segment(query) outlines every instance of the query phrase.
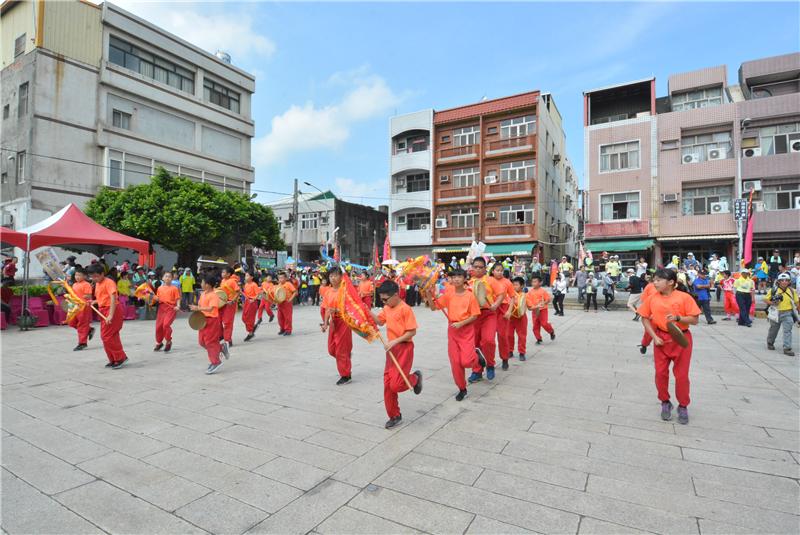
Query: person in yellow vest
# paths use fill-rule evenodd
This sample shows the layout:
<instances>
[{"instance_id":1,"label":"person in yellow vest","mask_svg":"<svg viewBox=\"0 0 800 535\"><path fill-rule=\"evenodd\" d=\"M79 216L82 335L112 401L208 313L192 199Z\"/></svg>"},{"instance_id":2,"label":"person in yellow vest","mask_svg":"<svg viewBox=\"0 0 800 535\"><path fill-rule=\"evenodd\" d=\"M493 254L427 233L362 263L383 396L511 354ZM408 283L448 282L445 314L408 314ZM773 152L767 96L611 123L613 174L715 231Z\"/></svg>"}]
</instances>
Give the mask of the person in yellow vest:
<instances>
[{"instance_id":1,"label":"person in yellow vest","mask_svg":"<svg viewBox=\"0 0 800 535\"><path fill-rule=\"evenodd\" d=\"M787 273L782 273L777 276L775 287L769 290L763 300L775 310L768 311L769 327L767 339L767 347L771 350L775 349L774 343L781 328L783 328L783 353L788 356L795 356L792 346L792 331L795 323L800 324L800 316L797 311L800 307L800 303L797 292L791 286L791 276Z\"/></svg>"}]
</instances>

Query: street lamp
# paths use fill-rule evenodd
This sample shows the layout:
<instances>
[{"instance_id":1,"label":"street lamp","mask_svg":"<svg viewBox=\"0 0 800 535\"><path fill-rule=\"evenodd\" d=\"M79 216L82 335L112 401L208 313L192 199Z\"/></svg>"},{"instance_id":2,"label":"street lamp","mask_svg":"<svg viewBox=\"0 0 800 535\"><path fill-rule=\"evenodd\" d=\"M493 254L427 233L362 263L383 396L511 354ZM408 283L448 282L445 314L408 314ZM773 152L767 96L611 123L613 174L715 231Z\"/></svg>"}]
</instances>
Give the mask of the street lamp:
<instances>
[{"instance_id":1,"label":"street lamp","mask_svg":"<svg viewBox=\"0 0 800 535\"><path fill-rule=\"evenodd\" d=\"M737 152L737 178L735 186L735 198L738 199L742 198L742 146L742 133L751 119L749 118L740 119L739 126L739 149ZM741 269L743 257L743 233L744 219L739 219L737 222L738 248L737 255L737 270Z\"/></svg>"}]
</instances>

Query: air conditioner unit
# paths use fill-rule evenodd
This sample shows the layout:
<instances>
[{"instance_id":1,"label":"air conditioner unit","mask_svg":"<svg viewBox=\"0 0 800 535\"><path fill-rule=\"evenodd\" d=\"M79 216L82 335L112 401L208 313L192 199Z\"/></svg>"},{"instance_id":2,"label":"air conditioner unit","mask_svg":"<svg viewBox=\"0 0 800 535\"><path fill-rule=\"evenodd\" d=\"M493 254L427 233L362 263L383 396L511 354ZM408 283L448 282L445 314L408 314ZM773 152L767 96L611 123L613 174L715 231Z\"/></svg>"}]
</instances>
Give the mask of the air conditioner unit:
<instances>
[{"instance_id":1,"label":"air conditioner unit","mask_svg":"<svg viewBox=\"0 0 800 535\"><path fill-rule=\"evenodd\" d=\"M447 228L447 219L445 218L437 218L435 221L435 228L440 229Z\"/></svg>"},{"instance_id":2,"label":"air conditioner unit","mask_svg":"<svg viewBox=\"0 0 800 535\"><path fill-rule=\"evenodd\" d=\"M486 215L485 219L488 220L495 220L497 216L496 213L496 211L488 211L487 213L486 211Z\"/></svg>"},{"instance_id":3,"label":"air conditioner unit","mask_svg":"<svg viewBox=\"0 0 800 535\"><path fill-rule=\"evenodd\" d=\"M691 153L693 154L686 154L682 156L682 162L685 164L697 163L700 162L700 158L699 154Z\"/></svg>"},{"instance_id":4,"label":"air conditioner unit","mask_svg":"<svg viewBox=\"0 0 800 535\"><path fill-rule=\"evenodd\" d=\"M716 214L729 213L730 211L728 202L711 202L710 205L710 210L711 214Z\"/></svg>"},{"instance_id":5,"label":"air conditioner unit","mask_svg":"<svg viewBox=\"0 0 800 535\"><path fill-rule=\"evenodd\" d=\"M790 152L795 153L796 153L800 152L800 140L792 140L790 143Z\"/></svg>"},{"instance_id":6,"label":"air conditioner unit","mask_svg":"<svg viewBox=\"0 0 800 535\"><path fill-rule=\"evenodd\" d=\"M440 175L439 182L442 183L447 183L451 180L450 179L449 175Z\"/></svg>"},{"instance_id":7,"label":"air conditioner unit","mask_svg":"<svg viewBox=\"0 0 800 535\"><path fill-rule=\"evenodd\" d=\"M553 157L553 163L559 163L561 160L561 155L559 154L554 154Z\"/></svg>"},{"instance_id":8,"label":"air conditioner unit","mask_svg":"<svg viewBox=\"0 0 800 535\"><path fill-rule=\"evenodd\" d=\"M765 211L764 201L754 201L753 204L753 211L756 212L761 212Z\"/></svg>"},{"instance_id":9,"label":"air conditioner unit","mask_svg":"<svg viewBox=\"0 0 800 535\"><path fill-rule=\"evenodd\" d=\"M676 193L665 193L667 194L662 194L662 203L668 203L677 202L678 200L678 194Z\"/></svg>"},{"instance_id":10,"label":"air conditioner unit","mask_svg":"<svg viewBox=\"0 0 800 535\"><path fill-rule=\"evenodd\" d=\"M429 228L429 224L420 224L419 229L422 230L428 230Z\"/></svg>"},{"instance_id":11,"label":"air conditioner unit","mask_svg":"<svg viewBox=\"0 0 800 535\"><path fill-rule=\"evenodd\" d=\"M727 158L727 150L723 148L716 148L708 150L708 160L722 160Z\"/></svg>"},{"instance_id":12,"label":"air conditioner unit","mask_svg":"<svg viewBox=\"0 0 800 535\"><path fill-rule=\"evenodd\" d=\"M761 186L761 180L752 180L750 181L743 181L743 193L747 193L751 191L751 190L756 191L761 191L762 187Z\"/></svg>"},{"instance_id":13,"label":"air conditioner unit","mask_svg":"<svg viewBox=\"0 0 800 535\"><path fill-rule=\"evenodd\" d=\"M761 156L761 148L759 147L754 147L752 148L747 148L743 149L742 154L743 157L747 158Z\"/></svg>"},{"instance_id":14,"label":"air conditioner unit","mask_svg":"<svg viewBox=\"0 0 800 535\"><path fill-rule=\"evenodd\" d=\"M489 175L485 177L484 178L484 184L493 184L497 182L497 176L495 175Z\"/></svg>"}]
</instances>

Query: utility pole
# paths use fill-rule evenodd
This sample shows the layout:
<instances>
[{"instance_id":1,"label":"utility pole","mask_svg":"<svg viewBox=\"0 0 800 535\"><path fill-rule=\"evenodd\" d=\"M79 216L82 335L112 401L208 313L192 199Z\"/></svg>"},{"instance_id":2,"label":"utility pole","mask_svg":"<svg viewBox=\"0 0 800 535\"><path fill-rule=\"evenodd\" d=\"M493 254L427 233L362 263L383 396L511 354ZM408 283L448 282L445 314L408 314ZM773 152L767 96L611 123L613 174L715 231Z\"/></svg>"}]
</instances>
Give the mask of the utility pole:
<instances>
[{"instance_id":1,"label":"utility pole","mask_svg":"<svg viewBox=\"0 0 800 535\"><path fill-rule=\"evenodd\" d=\"M293 229L292 250L295 261L299 264L300 261L299 256L299 202L299 198L298 179L294 178L293 206L292 208L293 220Z\"/></svg>"}]
</instances>

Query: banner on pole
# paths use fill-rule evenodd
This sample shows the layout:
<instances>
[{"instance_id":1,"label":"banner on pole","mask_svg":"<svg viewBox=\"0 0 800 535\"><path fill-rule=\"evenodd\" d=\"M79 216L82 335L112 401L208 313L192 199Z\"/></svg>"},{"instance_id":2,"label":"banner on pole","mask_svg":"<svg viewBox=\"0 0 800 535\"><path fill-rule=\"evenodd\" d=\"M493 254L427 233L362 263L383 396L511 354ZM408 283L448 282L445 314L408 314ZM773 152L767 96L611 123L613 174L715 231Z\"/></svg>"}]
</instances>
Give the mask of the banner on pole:
<instances>
[{"instance_id":1,"label":"banner on pole","mask_svg":"<svg viewBox=\"0 0 800 535\"><path fill-rule=\"evenodd\" d=\"M61 266L60 261L53 248L46 248L36 253L35 256L40 263L45 273L53 280L66 280L66 275Z\"/></svg>"}]
</instances>

